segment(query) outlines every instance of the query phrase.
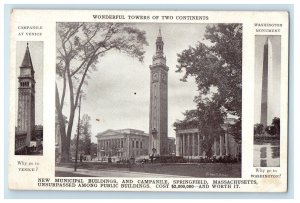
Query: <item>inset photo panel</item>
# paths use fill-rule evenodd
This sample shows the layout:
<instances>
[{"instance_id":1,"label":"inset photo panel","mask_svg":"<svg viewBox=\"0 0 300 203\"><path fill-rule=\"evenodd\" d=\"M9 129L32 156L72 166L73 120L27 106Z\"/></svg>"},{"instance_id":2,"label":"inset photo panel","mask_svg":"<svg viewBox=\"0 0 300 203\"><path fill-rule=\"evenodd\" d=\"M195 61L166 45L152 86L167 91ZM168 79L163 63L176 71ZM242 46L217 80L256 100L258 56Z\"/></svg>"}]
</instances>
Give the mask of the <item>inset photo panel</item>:
<instances>
[{"instance_id":1,"label":"inset photo panel","mask_svg":"<svg viewBox=\"0 0 300 203\"><path fill-rule=\"evenodd\" d=\"M16 44L16 88L15 90L17 95L15 121L15 155L43 155L43 41L18 41Z\"/></svg>"},{"instance_id":2,"label":"inset photo panel","mask_svg":"<svg viewBox=\"0 0 300 203\"><path fill-rule=\"evenodd\" d=\"M281 69L281 36L267 36L263 35L261 36L257 35L255 38L255 69L254 102L254 137L254 154L253 167L280 167L280 102L281 94L280 96L281 77L280 73Z\"/></svg>"},{"instance_id":3,"label":"inset photo panel","mask_svg":"<svg viewBox=\"0 0 300 203\"><path fill-rule=\"evenodd\" d=\"M230 23L216 23L212 24L202 23L114 23L92 22L56 22L56 67L55 172L55 177L76 177L80 176L107 177L176 177L217 178L222 177L241 178L242 144L241 130L242 114L242 43L243 29L242 24ZM214 40L218 35L218 43Z\"/></svg>"}]
</instances>

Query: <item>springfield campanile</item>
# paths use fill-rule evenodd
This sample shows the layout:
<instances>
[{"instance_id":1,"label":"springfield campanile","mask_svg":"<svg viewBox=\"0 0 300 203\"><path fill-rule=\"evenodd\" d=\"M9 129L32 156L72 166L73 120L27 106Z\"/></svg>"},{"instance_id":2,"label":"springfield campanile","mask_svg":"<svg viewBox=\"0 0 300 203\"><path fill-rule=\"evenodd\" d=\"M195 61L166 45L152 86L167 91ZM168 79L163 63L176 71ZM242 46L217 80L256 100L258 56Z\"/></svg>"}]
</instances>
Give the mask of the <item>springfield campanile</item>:
<instances>
[{"instance_id":1,"label":"springfield campanile","mask_svg":"<svg viewBox=\"0 0 300 203\"><path fill-rule=\"evenodd\" d=\"M156 42L156 52L153 58L152 66L150 65L151 76L150 83L150 108L149 131L149 153L156 156L159 155L168 155L168 71L169 69L166 65L166 58L163 51L164 43L161 34L160 28Z\"/></svg>"}]
</instances>

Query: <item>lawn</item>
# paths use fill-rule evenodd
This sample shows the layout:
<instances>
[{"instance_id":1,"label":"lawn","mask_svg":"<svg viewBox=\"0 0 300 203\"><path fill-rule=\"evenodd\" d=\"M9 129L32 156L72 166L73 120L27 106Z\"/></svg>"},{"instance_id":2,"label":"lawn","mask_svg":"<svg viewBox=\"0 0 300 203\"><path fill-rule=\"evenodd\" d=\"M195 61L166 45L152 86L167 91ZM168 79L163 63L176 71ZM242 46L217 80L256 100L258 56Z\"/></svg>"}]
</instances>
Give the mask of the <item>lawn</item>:
<instances>
[{"instance_id":1,"label":"lawn","mask_svg":"<svg viewBox=\"0 0 300 203\"><path fill-rule=\"evenodd\" d=\"M151 164L136 165L120 164L112 164L96 162L84 162L78 164L78 168L94 170L100 169L103 170L112 170L127 171L148 173L163 174L183 176L199 177L212 178L229 178L227 177L236 178L241 178L241 163L203 163L177 164L171 163L165 164L161 163ZM68 164L59 164L56 166L74 167L73 163Z\"/></svg>"}]
</instances>

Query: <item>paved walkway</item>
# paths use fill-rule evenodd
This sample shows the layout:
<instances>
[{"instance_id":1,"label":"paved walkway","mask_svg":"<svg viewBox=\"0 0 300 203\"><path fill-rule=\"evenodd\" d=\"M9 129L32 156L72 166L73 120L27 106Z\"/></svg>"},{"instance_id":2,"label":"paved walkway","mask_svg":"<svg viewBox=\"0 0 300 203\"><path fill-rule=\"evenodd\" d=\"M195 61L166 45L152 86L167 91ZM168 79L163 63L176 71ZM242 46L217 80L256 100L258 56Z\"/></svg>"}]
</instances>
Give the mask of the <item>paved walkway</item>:
<instances>
[{"instance_id":1,"label":"paved walkway","mask_svg":"<svg viewBox=\"0 0 300 203\"><path fill-rule=\"evenodd\" d=\"M59 166L54 169L58 172L66 172L75 174L80 175L85 175L93 177L141 177L160 178L186 178L189 176L184 176L170 175L163 174L147 173L139 172L125 171L119 170L99 169L95 170L87 169L77 169L76 173L75 171L74 173L74 168L64 167Z\"/></svg>"}]
</instances>

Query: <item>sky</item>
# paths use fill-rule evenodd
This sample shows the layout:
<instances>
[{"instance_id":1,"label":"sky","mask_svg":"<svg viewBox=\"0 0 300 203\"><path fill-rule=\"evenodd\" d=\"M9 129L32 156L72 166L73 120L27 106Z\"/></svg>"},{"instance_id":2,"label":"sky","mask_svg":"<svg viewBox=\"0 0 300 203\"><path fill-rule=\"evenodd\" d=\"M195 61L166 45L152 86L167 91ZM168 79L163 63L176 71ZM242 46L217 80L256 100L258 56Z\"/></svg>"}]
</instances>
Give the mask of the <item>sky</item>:
<instances>
[{"instance_id":1,"label":"sky","mask_svg":"<svg viewBox=\"0 0 300 203\"><path fill-rule=\"evenodd\" d=\"M193 101L197 93L197 88L194 78L189 78L187 83L179 80L184 76L184 72L176 74L177 54L203 40L206 24L135 24L138 28L146 32L146 36L149 46L145 46L145 56L143 64L135 59L114 51L111 52L101 59L97 66L97 71L90 75L92 77L88 79L88 85L83 88L86 94L85 98L82 102L81 115L88 114L91 118L92 141L96 142L96 134L110 129L114 130L128 128L142 130L148 133L149 129L150 87L150 71L149 67L152 63L152 58L155 53L155 44L160 26L164 45L164 51L167 61L166 65L169 67L168 78L168 137L175 137L175 133L173 123L178 119L184 118L182 113L189 109L193 109L197 107ZM74 124L73 129L77 127L77 113ZM64 107L64 114L68 115L67 111L68 107Z\"/></svg>"},{"instance_id":2,"label":"sky","mask_svg":"<svg viewBox=\"0 0 300 203\"><path fill-rule=\"evenodd\" d=\"M260 123L261 107L261 97L262 81L263 59L263 55L264 45L268 37L270 40L272 47L272 70L269 69L269 83L268 91L271 91L271 94L268 94L268 125L270 125L274 117L280 117L280 81L281 59L281 40L280 36L260 36L256 35L255 38L255 84L254 86L255 90L254 95L255 93L254 108L254 117L255 115L254 122L256 123ZM273 77L270 77L271 73Z\"/></svg>"},{"instance_id":3,"label":"sky","mask_svg":"<svg viewBox=\"0 0 300 203\"><path fill-rule=\"evenodd\" d=\"M43 42L39 41L28 41L28 44L33 66L35 73L34 77L36 82L35 87L35 124L38 125L43 125ZM18 78L20 73L20 67L22 63L26 50L27 45L27 41L17 41L16 46L16 75L17 73L16 79L17 87L19 86L18 82ZM18 100L18 90L16 87L16 95L17 99L15 104L16 106L16 110L17 112ZM16 111L15 116L16 116L15 120L17 123L17 113Z\"/></svg>"}]
</instances>

